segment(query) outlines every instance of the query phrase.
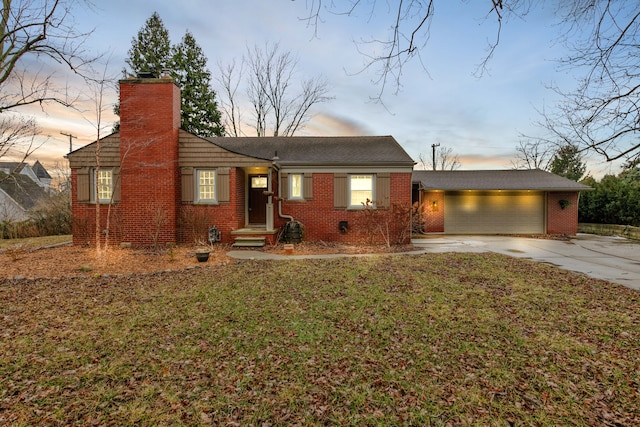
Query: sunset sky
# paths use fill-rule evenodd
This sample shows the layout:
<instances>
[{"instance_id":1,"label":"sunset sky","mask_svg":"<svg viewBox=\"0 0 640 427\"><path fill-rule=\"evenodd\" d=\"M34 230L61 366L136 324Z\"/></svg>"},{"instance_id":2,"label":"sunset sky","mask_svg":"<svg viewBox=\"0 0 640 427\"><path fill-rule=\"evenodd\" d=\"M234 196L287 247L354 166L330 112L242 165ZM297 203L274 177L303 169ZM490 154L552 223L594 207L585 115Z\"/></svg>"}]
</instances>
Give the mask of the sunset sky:
<instances>
[{"instance_id":1,"label":"sunset sky","mask_svg":"<svg viewBox=\"0 0 640 427\"><path fill-rule=\"evenodd\" d=\"M513 18L503 25L500 43L489 65L489 73L479 78L473 75L477 65L484 59L488 42L494 39L497 29L494 16L488 14L491 1L435 1L435 13L427 46L419 57L404 69L400 91L395 95L393 87L388 87L383 96L383 104L370 101L381 91L374 83L376 69L363 70L367 59L358 51L370 47L356 42L385 37L394 15L385 2L379 2L374 16L366 6L352 17L325 12L317 30L302 19L309 14L310 0L167 1L110 0L91 7L77 6L74 12L80 31L93 31L86 43L88 49L108 59L107 73L116 81L120 77L131 42L154 11L158 12L169 32L172 44L178 43L187 30L192 33L208 59L208 68L216 76L219 62L240 61L249 46L279 43L282 50L290 51L299 57L298 72L301 77L323 76L328 80L332 100L314 107L313 118L300 134L315 135L392 135L416 161L421 153L428 155L434 142L450 148L459 156L463 169L510 169L516 157L515 149L523 134L534 136L544 132L534 123L541 120L540 110L552 111L558 98L548 87L554 84L568 91L577 84L569 71L560 69L554 60L566 54L561 44L555 42L561 28L554 26L553 9L538 10L521 19ZM75 134L74 149L96 138L95 115L88 103L81 113L53 105L21 111L36 116L43 133L51 138L30 160L40 159L47 165L62 161L69 148L69 139L59 132ZM594 176L619 172L619 167L592 155L588 160L588 170ZM83 85L62 69L55 77L69 85ZM105 92L106 104L114 104L117 94L113 89ZM102 120L110 125L116 118L109 112ZM220 88L214 79L211 86L219 92Z\"/></svg>"}]
</instances>

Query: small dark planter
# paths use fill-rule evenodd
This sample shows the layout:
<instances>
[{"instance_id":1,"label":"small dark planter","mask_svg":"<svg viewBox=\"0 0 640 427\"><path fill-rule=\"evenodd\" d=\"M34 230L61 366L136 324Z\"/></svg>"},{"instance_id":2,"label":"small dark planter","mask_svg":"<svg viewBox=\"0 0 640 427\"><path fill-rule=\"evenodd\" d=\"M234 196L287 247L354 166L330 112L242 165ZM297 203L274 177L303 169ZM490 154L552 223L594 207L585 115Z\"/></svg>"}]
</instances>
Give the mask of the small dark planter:
<instances>
[{"instance_id":1,"label":"small dark planter","mask_svg":"<svg viewBox=\"0 0 640 427\"><path fill-rule=\"evenodd\" d=\"M207 262L209 258L210 253L208 252L196 252L196 257L199 263L200 262Z\"/></svg>"}]
</instances>

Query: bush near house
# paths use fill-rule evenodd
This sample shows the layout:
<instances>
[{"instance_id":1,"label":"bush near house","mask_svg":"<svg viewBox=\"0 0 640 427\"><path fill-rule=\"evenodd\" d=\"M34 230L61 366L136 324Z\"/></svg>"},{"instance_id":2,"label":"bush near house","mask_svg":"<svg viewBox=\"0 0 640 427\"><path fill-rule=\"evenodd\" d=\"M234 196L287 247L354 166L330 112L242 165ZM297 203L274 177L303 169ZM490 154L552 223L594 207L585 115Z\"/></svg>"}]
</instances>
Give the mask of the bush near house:
<instances>
[{"instance_id":1,"label":"bush near house","mask_svg":"<svg viewBox=\"0 0 640 427\"><path fill-rule=\"evenodd\" d=\"M617 176L608 175L597 181L591 177L584 179L583 183L594 188L594 191L582 193L580 197L579 212L579 222L584 223L628 225L633 226L640 226L640 168L627 169Z\"/></svg>"},{"instance_id":2,"label":"bush near house","mask_svg":"<svg viewBox=\"0 0 640 427\"><path fill-rule=\"evenodd\" d=\"M40 198L33 208L29 212L29 218L24 221L14 221L6 219L0 223L0 238L9 239L36 237L71 234L71 226L72 220L70 198L70 189Z\"/></svg>"}]
</instances>

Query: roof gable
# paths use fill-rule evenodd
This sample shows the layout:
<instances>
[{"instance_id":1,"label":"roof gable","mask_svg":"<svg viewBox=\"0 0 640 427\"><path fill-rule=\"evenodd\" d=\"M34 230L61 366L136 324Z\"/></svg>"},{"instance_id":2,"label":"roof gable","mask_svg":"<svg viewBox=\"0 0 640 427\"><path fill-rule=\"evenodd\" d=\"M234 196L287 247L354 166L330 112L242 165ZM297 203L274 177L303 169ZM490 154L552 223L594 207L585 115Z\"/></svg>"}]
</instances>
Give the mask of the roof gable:
<instances>
[{"instance_id":1,"label":"roof gable","mask_svg":"<svg viewBox=\"0 0 640 427\"><path fill-rule=\"evenodd\" d=\"M52 178L44 166L38 161L36 161L33 166L32 168L34 172L39 179L52 179Z\"/></svg>"},{"instance_id":2,"label":"roof gable","mask_svg":"<svg viewBox=\"0 0 640 427\"><path fill-rule=\"evenodd\" d=\"M549 191L583 191L592 189L590 187L542 170L537 169L533 170L472 170L450 171L413 171L413 182L419 182L423 189L456 191L457 190L526 190Z\"/></svg>"}]
</instances>

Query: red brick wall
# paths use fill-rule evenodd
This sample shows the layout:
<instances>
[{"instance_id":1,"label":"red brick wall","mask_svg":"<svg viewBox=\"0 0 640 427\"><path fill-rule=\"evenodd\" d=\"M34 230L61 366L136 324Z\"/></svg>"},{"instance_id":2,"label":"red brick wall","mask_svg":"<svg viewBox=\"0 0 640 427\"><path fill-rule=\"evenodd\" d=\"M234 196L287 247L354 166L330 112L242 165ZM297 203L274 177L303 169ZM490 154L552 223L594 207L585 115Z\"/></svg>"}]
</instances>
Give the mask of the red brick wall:
<instances>
[{"instance_id":1,"label":"red brick wall","mask_svg":"<svg viewBox=\"0 0 640 427\"><path fill-rule=\"evenodd\" d=\"M444 197L444 192L424 191L422 194L422 203L420 207L424 221L424 231L430 233L439 233L444 232L444 214L445 210Z\"/></svg>"},{"instance_id":2,"label":"red brick wall","mask_svg":"<svg viewBox=\"0 0 640 427\"><path fill-rule=\"evenodd\" d=\"M560 234L573 235L577 233L578 229L578 192L547 192L547 234ZM560 204L560 200L568 200L570 204L563 209Z\"/></svg>"},{"instance_id":3,"label":"red brick wall","mask_svg":"<svg viewBox=\"0 0 640 427\"><path fill-rule=\"evenodd\" d=\"M231 235L232 231L244 227L245 221L245 208L244 201L245 185L244 172L236 168L230 168L229 174L230 186L230 201L215 205L193 204L182 204L180 210L179 233L179 242L188 244L197 243L194 238L206 243L208 238L208 227L215 226L221 233L221 242L226 244L234 241ZM193 229L195 223L197 230Z\"/></svg>"},{"instance_id":4,"label":"red brick wall","mask_svg":"<svg viewBox=\"0 0 640 427\"><path fill-rule=\"evenodd\" d=\"M122 240L136 245L161 244L177 241L177 228L178 202L180 195L178 160L178 133L180 122L180 90L170 79L154 79L152 80L123 80L120 85L120 153L121 163L120 178L121 182Z\"/></svg>"},{"instance_id":5,"label":"red brick wall","mask_svg":"<svg viewBox=\"0 0 640 427\"><path fill-rule=\"evenodd\" d=\"M330 173L313 173L313 199L306 201L282 201L282 214L294 216L294 220L301 222L304 227L304 239L310 241L331 241L347 243L353 243L368 242L370 237L374 237L374 243L384 243L383 235L367 226L361 210L334 209L334 175ZM390 183L391 205L395 204L404 206L408 209L411 205L411 173L392 173ZM391 244L395 244L395 239L408 224L408 214L405 222L393 221L389 233L392 238ZM278 217L278 208L276 203L275 210L276 227L282 227L287 220ZM339 221L348 221L348 229L346 233L340 233L339 226ZM392 209L380 210L380 215L392 215ZM408 241L408 235L404 241Z\"/></svg>"},{"instance_id":6,"label":"red brick wall","mask_svg":"<svg viewBox=\"0 0 640 427\"><path fill-rule=\"evenodd\" d=\"M96 204L78 203L77 198L77 191L72 191L72 223L73 245L95 245L96 231ZM100 205L100 218L101 242L104 243L107 236L104 232L108 227L109 243L116 243L120 242L122 231L121 211L119 204L113 204L110 210L108 205ZM77 170L72 169L71 176L72 188L77 190Z\"/></svg>"}]
</instances>

